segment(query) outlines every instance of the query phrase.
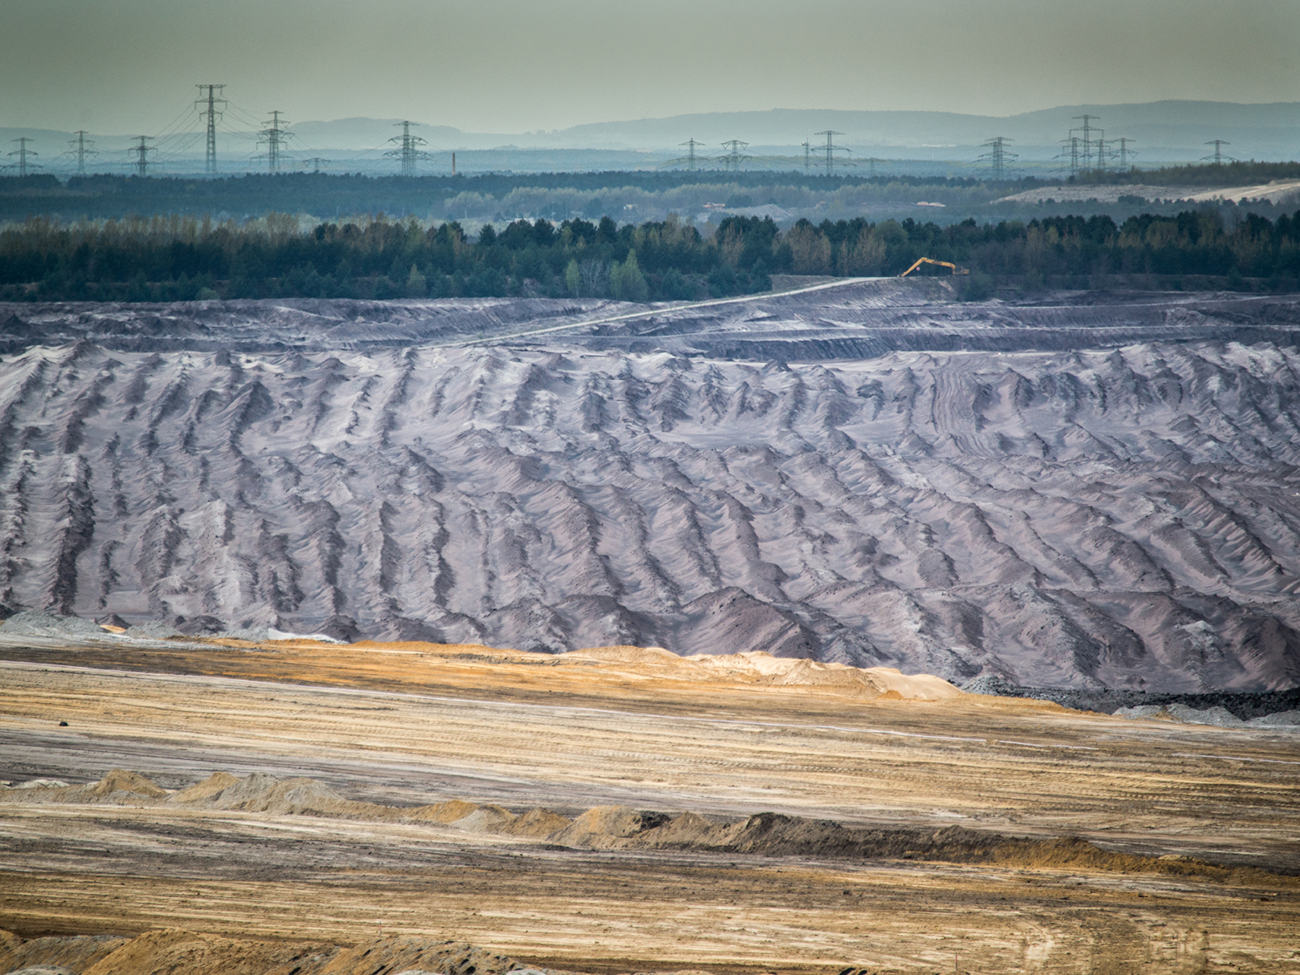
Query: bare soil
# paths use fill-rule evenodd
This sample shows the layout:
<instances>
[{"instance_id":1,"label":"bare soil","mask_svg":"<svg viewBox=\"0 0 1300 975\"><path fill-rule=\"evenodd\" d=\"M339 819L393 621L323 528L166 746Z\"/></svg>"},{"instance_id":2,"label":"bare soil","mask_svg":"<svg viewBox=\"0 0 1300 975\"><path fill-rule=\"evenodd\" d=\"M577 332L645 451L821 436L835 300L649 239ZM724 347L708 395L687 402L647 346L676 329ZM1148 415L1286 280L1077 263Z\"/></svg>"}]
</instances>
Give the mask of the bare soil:
<instances>
[{"instance_id":1,"label":"bare soil","mask_svg":"<svg viewBox=\"0 0 1300 975\"><path fill-rule=\"evenodd\" d=\"M186 957L185 971L361 971L359 957L423 958L448 941L483 946L484 973L524 963L577 972L668 971L1128 972L1291 971L1300 965L1293 932L1300 927L1300 744L1285 733L1116 719L1027 701L946 693L940 683L837 669L802 677L754 659L667 661L662 653L627 650L548 657L466 646L105 640L8 642L0 666L0 775L16 786L0 790L0 925L17 936L0 944L0 971L38 964L62 951L68 971L160 971ZM135 940L94 946L73 936L108 934ZM865 839L915 837L915 850ZM106 950L134 952L105 969Z\"/></svg>"}]
</instances>

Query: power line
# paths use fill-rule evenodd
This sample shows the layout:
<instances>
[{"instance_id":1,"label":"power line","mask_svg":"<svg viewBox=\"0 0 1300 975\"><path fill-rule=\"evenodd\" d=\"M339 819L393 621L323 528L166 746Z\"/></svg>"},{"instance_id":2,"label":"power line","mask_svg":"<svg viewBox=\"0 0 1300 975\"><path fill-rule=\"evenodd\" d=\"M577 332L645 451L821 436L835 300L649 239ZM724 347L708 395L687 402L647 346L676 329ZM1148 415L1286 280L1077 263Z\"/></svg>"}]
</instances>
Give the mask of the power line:
<instances>
[{"instance_id":1,"label":"power line","mask_svg":"<svg viewBox=\"0 0 1300 975\"><path fill-rule=\"evenodd\" d=\"M831 176L833 172L833 153L837 151L849 152L848 148L833 146L833 136L837 134L845 134L834 130L824 130L814 134L826 136L826 144L824 148L825 154L825 159L826 175Z\"/></svg>"},{"instance_id":2,"label":"power line","mask_svg":"<svg viewBox=\"0 0 1300 975\"><path fill-rule=\"evenodd\" d=\"M195 103L191 102L187 104L183 112L153 137L157 150L155 158L159 160L173 158L179 159L182 154L189 153L203 136L202 128L193 128L195 122L201 122L201 117L195 108Z\"/></svg>"},{"instance_id":3,"label":"power line","mask_svg":"<svg viewBox=\"0 0 1300 975\"><path fill-rule=\"evenodd\" d=\"M212 174L217 173L216 150L216 121L222 114L216 107L218 103L224 108L228 103L217 94L224 90L225 84L197 84L196 86L202 92L206 90L206 97L195 101L197 106L207 105L200 113L200 117L206 121L206 144L205 173Z\"/></svg>"}]
</instances>

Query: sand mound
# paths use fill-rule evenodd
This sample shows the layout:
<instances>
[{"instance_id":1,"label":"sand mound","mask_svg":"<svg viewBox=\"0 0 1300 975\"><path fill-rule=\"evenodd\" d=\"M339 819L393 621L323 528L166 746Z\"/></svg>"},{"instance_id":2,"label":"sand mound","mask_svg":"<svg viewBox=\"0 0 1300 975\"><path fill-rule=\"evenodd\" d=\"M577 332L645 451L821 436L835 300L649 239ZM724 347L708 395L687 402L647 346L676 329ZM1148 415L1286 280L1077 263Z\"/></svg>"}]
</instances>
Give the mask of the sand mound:
<instances>
[{"instance_id":1,"label":"sand mound","mask_svg":"<svg viewBox=\"0 0 1300 975\"><path fill-rule=\"evenodd\" d=\"M315 780L301 777L280 780L264 773L253 773L244 778L214 775L196 786L172 796L170 801L208 808L277 814L334 816L346 818L392 819L398 816L398 811L391 807L345 799L327 786Z\"/></svg>"},{"instance_id":2,"label":"sand mound","mask_svg":"<svg viewBox=\"0 0 1300 975\"><path fill-rule=\"evenodd\" d=\"M268 975L288 972L296 968L301 975L309 970L302 963L329 950L330 946L294 944L239 940L172 929L147 932L127 942L84 970L83 975L175 975L180 972L189 975Z\"/></svg>"},{"instance_id":3,"label":"sand mound","mask_svg":"<svg viewBox=\"0 0 1300 975\"><path fill-rule=\"evenodd\" d=\"M550 810L536 807L527 811L505 826L503 832L516 836L538 838L547 838L559 833L571 825L571 820Z\"/></svg>"},{"instance_id":4,"label":"sand mound","mask_svg":"<svg viewBox=\"0 0 1300 975\"><path fill-rule=\"evenodd\" d=\"M947 700L964 696L964 692L951 683L937 676L928 674L916 674L906 675L894 668L884 667L868 668L863 673L867 675L883 689L885 695L896 693L904 699L928 701Z\"/></svg>"},{"instance_id":5,"label":"sand mound","mask_svg":"<svg viewBox=\"0 0 1300 975\"><path fill-rule=\"evenodd\" d=\"M172 802L185 803L201 803L206 801L235 785L239 782L238 777L226 772L216 772L200 782L176 793L172 797Z\"/></svg>"},{"instance_id":6,"label":"sand mound","mask_svg":"<svg viewBox=\"0 0 1300 975\"><path fill-rule=\"evenodd\" d=\"M672 669L681 662L683 658L662 647L643 647L627 645L614 645L579 649L564 654L559 658L561 662L592 661L608 664L625 664Z\"/></svg>"},{"instance_id":7,"label":"sand mound","mask_svg":"<svg viewBox=\"0 0 1300 975\"><path fill-rule=\"evenodd\" d=\"M1146 872L1185 876L1246 877L1274 884L1280 877L1263 869L1223 867L1190 859L1175 860L1108 851L1078 837L1032 838L953 827L937 829L862 827L765 811L734 822L719 822L687 811L676 815L615 805L591 807L573 820L545 808L533 808L519 816L500 806L456 800L410 809L345 799L322 783L306 778L279 780L259 772L241 779L221 772L181 792L169 794L140 774L116 770L92 786L0 789L0 798L16 801L103 803L117 801L182 803L208 809L438 824L477 833L516 837L585 850L668 850L860 860L907 859L1044 868L1076 868L1110 872ZM0 966L4 960L5 942L0 938ZM416 961L402 962L403 967L418 967Z\"/></svg>"},{"instance_id":8,"label":"sand mound","mask_svg":"<svg viewBox=\"0 0 1300 975\"><path fill-rule=\"evenodd\" d=\"M444 975L504 975L524 967L510 957L461 942L437 942L411 937L390 937L341 951L324 966L310 973L305 969L299 975L351 975L410 970L435 972Z\"/></svg>"},{"instance_id":9,"label":"sand mound","mask_svg":"<svg viewBox=\"0 0 1300 975\"><path fill-rule=\"evenodd\" d=\"M409 975L503 975L513 972L546 975L542 970L522 967L513 958L465 943L406 937L389 937L349 947L317 943L274 942L236 939L175 929L154 930L133 938L106 936L44 937L25 941L0 930L0 971L84 975L352 975L376 973L402 973Z\"/></svg>"},{"instance_id":10,"label":"sand mound","mask_svg":"<svg viewBox=\"0 0 1300 975\"><path fill-rule=\"evenodd\" d=\"M549 837L553 842L563 845L594 849L607 849L623 847L627 839L662 825L670 818L663 813L634 810L623 806L598 806L588 810L559 832Z\"/></svg>"},{"instance_id":11,"label":"sand mound","mask_svg":"<svg viewBox=\"0 0 1300 975\"><path fill-rule=\"evenodd\" d=\"M453 800L405 812L401 818L419 822L430 822L447 825L474 832L502 832L516 819L515 815L502 807L494 805L481 805L461 800Z\"/></svg>"},{"instance_id":12,"label":"sand mound","mask_svg":"<svg viewBox=\"0 0 1300 975\"><path fill-rule=\"evenodd\" d=\"M0 788L0 801L128 804L165 798L170 793L139 773L114 769L93 784L71 785L61 780L41 779L31 780L14 787Z\"/></svg>"},{"instance_id":13,"label":"sand mound","mask_svg":"<svg viewBox=\"0 0 1300 975\"><path fill-rule=\"evenodd\" d=\"M711 831L704 841L707 846L732 852L775 855L856 856L864 852L852 831L834 822L809 820L772 813L760 813L745 820Z\"/></svg>"},{"instance_id":14,"label":"sand mound","mask_svg":"<svg viewBox=\"0 0 1300 975\"><path fill-rule=\"evenodd\" d=\"M0 971L8 973L19 971L31 972L42 969L58 972L81 972L129 941L125 938L106 935L96 936L54 936L37 938L25 941L8 932L0 932Z\"/></svg>"},{"instance_id":15,"label":"sand mound","mask_svg":"<svg viewBox=\"0 0 1300 975\"><path fill-rule=\"evenodd\" d=\"M125 793L132 796L142 796L150 798L161 798L167 796L169 792L139 773L116 769L109 772L90 788L91 795L102 798L109 797L116 793Z\"/></svg>"},{"instance_id":16,"label":"sand mound","mask_svg":"<svg viewBox=\"0 0 1300 975\"><path fill-rule=\"evenodd\" d=\"M841 690L867 698L890 697L917 700L940 700L961 697L962 693L957 687L938 677L924 674L905 675L896 669L887 667L859 668L837 663L824 663L807 659L775 657L762 651L753 651L739 654L690 657L702 670L719 679L730 679L776 686L802 686Z\"/></svg>"},{"instance_id":17,"label":"sand mound","mask_svg":"<svg viewBox=\"0 0 1300 975\"><path fill-rule=\"evenodd\" d=\"M637 846L652 849L687 848L702 848L708 845L709 840L717 826L713 821L694 813L688 812L677 815L637 837Z\"/></svg>"},{"instance_id":18,"label":"sand mound","mask_svg":"<svg viewBox=\"0 0 1300 975\"><path fill-rule=\"evenodd\" d=\"M750 685L809 687L842 691L857 697L920 700L943 700L963 696L959 689L941 678L927 674L907 675L888 667L860 668L838 663L825 663L807 659L778 657L764 651L753 651L731 654L700 654L682 657L661 647L607 646L572 651L558 658L561 663L594 664L613 667L639 676L696 680L707 680Z\"/></svg>"}]
</instances>

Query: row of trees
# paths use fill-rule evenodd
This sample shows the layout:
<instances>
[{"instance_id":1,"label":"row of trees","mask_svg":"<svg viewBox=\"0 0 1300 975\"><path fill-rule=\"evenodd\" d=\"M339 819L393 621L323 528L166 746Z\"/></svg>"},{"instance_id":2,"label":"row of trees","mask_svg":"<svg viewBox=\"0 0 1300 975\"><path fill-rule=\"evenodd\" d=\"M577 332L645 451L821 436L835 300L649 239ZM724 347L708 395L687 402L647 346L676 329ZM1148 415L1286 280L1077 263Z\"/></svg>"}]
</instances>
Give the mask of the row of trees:
<instances>
[{"instance_id":1,"label":"row of trees","mask_svg":"<svg viewBox=\"0 0 1300 975\"><path fill-rule=\"evenodd\" d=\"M695 213L707 203L768 204L808 210L824 201L833 213L842 206L932 199L951 205L977 204L1037 184L1034 180L988 186L974 179L914 176L900 179L854 175L754 172L619 171L555 173L496 173L411 177L313 173L251 174L213 179L95 175L58 180L54 176L0 177L0 221L45 215L66 219L109 219L144 213L223 214L248 218L274 212L294 212L324 219L338 219L343 215L383 213L405 217L497 221L504 215L526 214L558 220L580 217L592 219L632 206L640 214Z\"/></svg>"},{"instance_id":2,"label":"row of trees","mask_svg":"<svg viewBox=\"0 0 1300 975\"><path fill-rule=\"evenodd\" d=\"M1217 210L1142 216L1116 224L1110 217L1060 217L982 225L970 220L950 226L900 221L800 221L783 232L771 219L728 217L710 235L677 218L618 226L613 220L515 221L499 231L488 225L472 238L456 221L425 227L414 221L378 220L300 228L296 219L278 215L241 223L179 217L66 225L38 219L0 231L0 299L181 300L222 297L352 297L367 298L528 295L683 300L765 290L773 274L878 276L898 274L921 255L957 262L976 272L962 283L969 293L986 293L996 282L1031 287L1129 282L1171 285L1186 277L1192 284L1261 289L1300 288L1300 213L1271 220L1249 214L1229 227Z\"/></svg>"}]
</instances>

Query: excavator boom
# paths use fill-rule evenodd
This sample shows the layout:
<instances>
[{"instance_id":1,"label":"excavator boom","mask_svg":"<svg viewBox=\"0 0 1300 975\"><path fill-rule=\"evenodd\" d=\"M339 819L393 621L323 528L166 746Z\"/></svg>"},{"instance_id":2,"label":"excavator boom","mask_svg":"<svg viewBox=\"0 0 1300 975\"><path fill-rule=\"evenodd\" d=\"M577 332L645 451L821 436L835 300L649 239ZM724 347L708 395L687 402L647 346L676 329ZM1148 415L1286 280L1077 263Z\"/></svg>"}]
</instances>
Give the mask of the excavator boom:
<instances>
[{"instance_id":1,"label":"excavator boom","mask_svg":"<svg viewBox=\"0 0 1300 975\"><path fill-rule=\"evenodd\" d=\"M916 261L905 271L899 277L906 277L909 275L923 264L929 264L946 267L950 269L954 275L969 275L969 269L961 267L951 262L923 257Z\"/></svg>"}]
</instances>

